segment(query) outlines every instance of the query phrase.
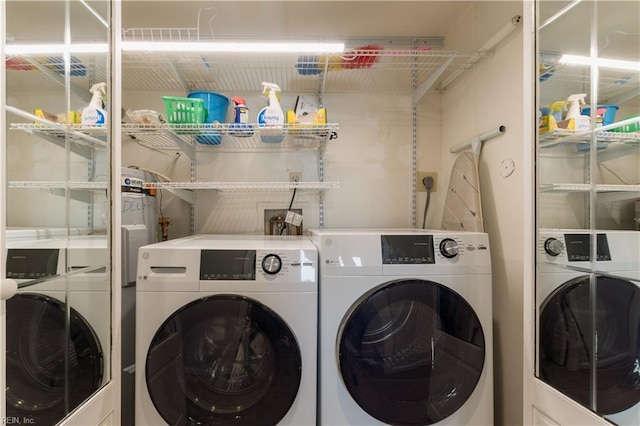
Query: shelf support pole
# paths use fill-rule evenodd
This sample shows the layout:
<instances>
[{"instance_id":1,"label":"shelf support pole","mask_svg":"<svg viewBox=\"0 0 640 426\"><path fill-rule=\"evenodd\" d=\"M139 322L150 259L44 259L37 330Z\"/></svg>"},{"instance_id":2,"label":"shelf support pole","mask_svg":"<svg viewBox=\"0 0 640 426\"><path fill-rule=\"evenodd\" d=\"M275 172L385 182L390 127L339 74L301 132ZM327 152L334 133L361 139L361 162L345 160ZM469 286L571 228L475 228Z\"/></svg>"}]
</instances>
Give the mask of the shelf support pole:
<instances>
[{"instance_id":1,"label":"shelf support pole","mask_svg":"<svg viewBox=\"0 0 640 426\"><path fill-rule=\"evenodd\" d=\"M439 84L438 89L443 90L457 78L461 74L467 69L471 68L475 63L479 61L481 57L481 53L491 50L511 33L522 20L522 15L515 15L507 24L492 37L480 48L478 53L471 58L461 69L459 69L451 75L445 80Z\"/></svg>"},{"instance_id":2,"label":"shelf support pole","mask_svg":"<svg viewBox=\"0 0 640 426\"><path fill-rule=\"evenodd\" d=\"M195 148L186 142L180 137L176 135L170 131L166 131L166 135L178 146L180 150L187 154L191 161L195 161Z\"/></svg>"},{"instance_id":3,"label":"shelf support pole","mask_svg":"<svg viewBox=\"0 0 640 426\"><path fill-rule=\"evenodd\" d=\"M414 102L418 102L430 89L434 85L437 80L447 69L454 59L452 55L433 73L416 89L414 84Z\"/></svg>"}]
</instances>

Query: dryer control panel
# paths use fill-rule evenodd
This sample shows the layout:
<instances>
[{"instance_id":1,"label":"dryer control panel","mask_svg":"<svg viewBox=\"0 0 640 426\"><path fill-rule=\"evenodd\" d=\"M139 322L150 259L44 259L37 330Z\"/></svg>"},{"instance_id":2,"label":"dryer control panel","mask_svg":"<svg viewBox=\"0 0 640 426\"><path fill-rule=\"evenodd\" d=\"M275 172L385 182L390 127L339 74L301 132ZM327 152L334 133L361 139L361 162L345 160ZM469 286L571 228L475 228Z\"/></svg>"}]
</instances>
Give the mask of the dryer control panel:
<instances>
[{"instance_id":1,"label":"dryer control panel","mask_svg":"<svg viewBox=\"0 0 640 426\"><path fill-rule=\"evenodd\" d=\"M367 230L326 230L309 230L311 239L319 250L320 260L320 273L326 276L376 275L381 276L413 276L429 274L436 275L491 274L491 264L488 235L484 233L456 232L410 229L401 230L393 229Z\"/></svg>"}]
</instances>

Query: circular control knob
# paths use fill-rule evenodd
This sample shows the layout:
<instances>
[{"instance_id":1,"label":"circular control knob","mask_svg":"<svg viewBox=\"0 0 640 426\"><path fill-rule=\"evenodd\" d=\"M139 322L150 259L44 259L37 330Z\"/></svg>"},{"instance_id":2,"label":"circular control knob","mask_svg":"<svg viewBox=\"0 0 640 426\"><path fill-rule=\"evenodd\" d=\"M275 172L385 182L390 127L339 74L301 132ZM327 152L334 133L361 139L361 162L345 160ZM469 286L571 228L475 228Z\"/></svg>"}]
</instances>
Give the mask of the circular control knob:
<instances>
[{"instance_id":1,"label":"circular control knob","mask_svg":"<svg viewBox=\"0 0 640 426\"><path fill-rule=\"evenodd\" d=\"M551 237L546 239L544 243L544 249L546 253L550 255L555 257L559 255L563 252L564 248L563 243L559 240L555 238Z\"/></svg>"},{"instance_id":2,"label":"circular control knob","mask_svg":"<svg viewBox=\"0 0 640 426\"><path fill-rule=\"evenodd\" d=\"M262 259L262 263L261 263L263 271L268 274L273 275L277 274L281 270L282 266L282 259L276 254L268 254Z\"/></svg>"},{"instance_id":3,"label":"circular control knob","mask_svg":"<svg viewBox=\"0 0 640 426\"><path fill-rule=\"evenodd\" d=\"M453 258L457 256L459 252L459 248L458 243L454 240L450 238L444 238L440 243L439 247L442 255L447 258Z\"/></svg>"}]
</instances>

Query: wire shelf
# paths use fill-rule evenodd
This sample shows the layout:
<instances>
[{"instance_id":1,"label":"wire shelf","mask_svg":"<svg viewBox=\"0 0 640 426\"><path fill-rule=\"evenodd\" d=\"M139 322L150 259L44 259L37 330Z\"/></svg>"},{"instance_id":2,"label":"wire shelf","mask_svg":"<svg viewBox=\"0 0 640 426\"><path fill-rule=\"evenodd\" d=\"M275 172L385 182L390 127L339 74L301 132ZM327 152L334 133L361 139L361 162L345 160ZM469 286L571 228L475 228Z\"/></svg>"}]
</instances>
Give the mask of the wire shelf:
<instances>
[{"instance_id":1,"label":"wire shelf","mask_svg":"<svg viewBox=\"0 0 640 426\"><path fill-rule=\"evenodd\" d=\"M6 75L7 80L6 87L18 92L52 92L59 91L64 94L65 87L64 74L65 70L62 56L31 57L14 55L7 57L5 61L7 70ZM88 93L92 85L98 82L107 81L108 61L108 53L102 54L74 54L70 62L70 82Z\"/></svg>"},{"instance_id":2,"label":"wire shelf","mask_svg":"<svg viewBox=\"0 0 640 426\"><path fill-rule=\"evenodd\" d=\"M303 192L321 192L327 189L332 189L340 187L337 182L159 182L155 183L146 183L149 188L164 189L204 190L216 190L220 192L239 193L281 192L295 190Z\"/></svg>"},{"instance_id":3,"label":"wire shelf","mask_svg":"<svg viewBox=\"0 0 640 426\"><path fill-rule=\"evenodd\" d=\"M326 142L335 136L339 127L336 123L312 125L283 124L282 129L285 136L282 143L263 143L260 138L261 133L264 129L255 124L239 128L229 123L214 123L209 124L123 124L123 132L134 139L153 147L160 148L176 148L176 137L191 148L224 150L320 150L324 149ZM220 136L220 144L210 145L197 143L197 136Z\"/></svg>"},{"instance_id":4,"label":"wire shelf","mask_svg":"<svg viewBox=\"0 0 640 426\"><path fill-rule=\"evenodd\" d=\"M539 186L540 192L578 192L582 193L589 192L593 186L589 184L547 184ZM594 186L596 192L617 192L636 193L640 192L640 185L620 185L598 184Z\"/></svg>"},{"instance_id":5,"label":"wire shelf","mask_svg":"<svg viewBox=\"0 0 640 426\"><path fill-rule=\"evenodd\" d=\"M557 129L557 130L539 135L539 140L540 148L553 148L564 145L574 145L578 143L589 143L593 134L591 131L576 131L564 129ZM640 133L635 132L631 133L613 132L604 132L596 132L598 142L604 142L618 144L640 144Z\"/></svg>"},{"instance_id":6,"label":"wire shelf","mask_svg":"<svg viewBox=\"0 0 640 426\"><path fill-rule=\"evenodd\" d=\"M64 130L37 123L10 123L10 130L34 131L38 131L52 135L57 136L61 135L64 136ZM84 126L80 124L60 124L60 126L64 126L73 131L80 132L86 135L97 137L102 137L107 135L108 131L106 127L96 126Z\"/></svg>"},{"instance_id":7,"label":"wire shelf","mask_svg":"<svg viewBox=\"0 0 640 426\"><path fill-rule=\"evenodd\" d=\"M97 127L83 126L79 124L61 124L54 127L42 124L30 123L9 123L9 130L13 130L24 131L29 133L45 135L54 138L62 140L68 136L72 142L94 148L105 148L109 145L106 141L108 130L106 127Z\"/></svg>"},{"instance_id":8,"label":"wire shelf","mask_svg":"<svg viewBox=\"0 0 640 426\"><path fill-rule=\"evenodd\" d=\"M200 37L198 27L192 28L131 28L123 30L122 35L122 39L126 41L143 41L188 42L199 41Z\"/></svg>"},{"instance_id":9,"label":"wire shelf","mask_svg":"<svg viewBox=\"0 0 640 426\"><path fill-rule=\"evenodd\" d=\"M72 181L68 182L62 181L9 181L9 188L21 188L44 189L66 189L93 190L102 190L107 189L107 182L76 182Z\"/></svg>"},{"instance_id":10,"label":"wire shelf","mask_svg":"<svg viewBox=\"0 0 640 426\"><path fill-rule=\"evenodd\" d=\"M122 51L122 90L152 90L174 92L201 90L228 92L249 91L260 92L262 80L278 83L283 91L291 93L318 93L319 89L327 93L409 90L414 82L419 86L443 67L447 67L439 77L441 81L461 71L471 69L478 60L493 53L490 49L465 52L442 50L442 37L414 38L365 39L348 41L343 54L246 53L162 52L140 52ZM7 58L7 86L13 90L45 92L64 91L64 62L58 57L40 57L12 56ZM108 79L109 54L75 54L71 61L71 83L87 94L92 84ZM132 28L123 31L122 41L170 41L175 42L210 41L200 39L197 28Z\"/></svg>"},{"instance_id":11,"label":"wire shelf","mask_svg":"<svg viewBox=\"0 0 640 426\"><path fill-rule=\"evenodd\" d=\"M411 49L359 50L353 55L295 54L251 53L226 53L161 53L123 52L122 58L123 74L123 88L129 90L161 90L168 91L205 90L226 92L249 91L262 91L261 81L271 81L279 84L283 91L293 93L317 93L321 84L325 93L410 90L414 76L418 85L422 84L436 71L448 63L440 79L443 80L455 72L470 69L480 58L491 55L492 51L475 51L469 52L449 51L424 48Z\"/></svg>"}]
</instances>

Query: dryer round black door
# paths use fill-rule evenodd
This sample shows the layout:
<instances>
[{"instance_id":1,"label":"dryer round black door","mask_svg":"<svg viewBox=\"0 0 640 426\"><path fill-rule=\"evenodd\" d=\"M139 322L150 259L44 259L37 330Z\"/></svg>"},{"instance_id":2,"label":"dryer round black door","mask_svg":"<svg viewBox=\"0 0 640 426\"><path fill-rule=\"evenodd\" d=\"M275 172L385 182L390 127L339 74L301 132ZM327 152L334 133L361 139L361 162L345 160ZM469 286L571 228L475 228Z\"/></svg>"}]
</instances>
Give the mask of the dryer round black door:
<instances>
[{"instance_id":1,"label":"dryer round black door","mask_svg":"<svg viewBox=\"0 0 640 426\"><path fill-rule=\"evenodd\" d=\"M387 424L423 425L436 423L456 412L470 397L481 376L485 359L485 340L481 323L473 309L463 297L445 286L429 281L412 279L389 282L367 293L355 303L345 317L339 332L337 342L339 369L343 382L356 403L371 416Z\"/></svg>"},{"instance_id":2,"label":"dryer round black door","mask_svg":"<svg viewBox=\"0 0 640 426\"><path fill-rule=\"evenodd\" d=\"M64 303L56 299L38 293L20 293L7 300L6 305L7 314L6 341L7 366L6 381L7 419L18 418L34 424L54 425L99 388L102 382L103 372L102 350L97 336L87 321L74 308L70 309L68 328L66 307Z\"/></svg>"},{"instance_id":3,"label":"dryer round black door","mask_svg":"<svg viewBox=\"0 0 640 426\"><path fill-rule=\"evenodd\" d=\"M541 306L539 329L539 377L573 399L603 415L610 415L624 411L640 402L640 287L630 281L601 276L596 278L595 318L593 314L589 276L581 276L565 283L548 296ZM592 338L597 332L596 403L595 408L591 403L593 349ZM592 325L594 320L596 325L595 334Z\"/></svg>"},{"instance_id":4,"label":"dryer round black door","mask_svg":"<svg viewBox=\"0 0 640 426\"><path fill-rule=\"evenodd\" d=\"M151 342L147 355L145 370L148 391L155 408L167 423L173 425L275 425L286 415L295 400L301 381L301 353L295 337L283 319L273 311L259 302L246 297L233 295L214 295L194 301L175 312L161 325Z\"/></svg>"}]
</instances>

